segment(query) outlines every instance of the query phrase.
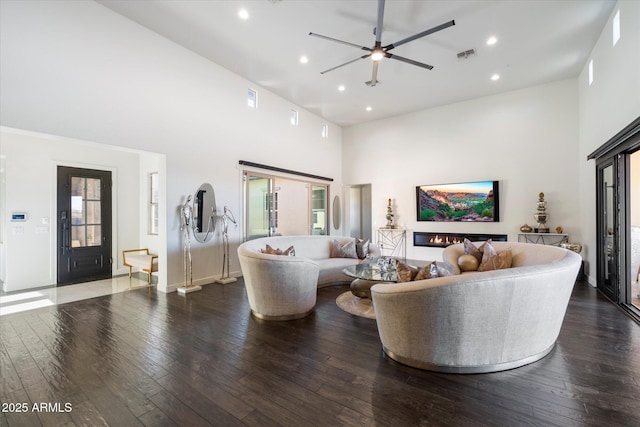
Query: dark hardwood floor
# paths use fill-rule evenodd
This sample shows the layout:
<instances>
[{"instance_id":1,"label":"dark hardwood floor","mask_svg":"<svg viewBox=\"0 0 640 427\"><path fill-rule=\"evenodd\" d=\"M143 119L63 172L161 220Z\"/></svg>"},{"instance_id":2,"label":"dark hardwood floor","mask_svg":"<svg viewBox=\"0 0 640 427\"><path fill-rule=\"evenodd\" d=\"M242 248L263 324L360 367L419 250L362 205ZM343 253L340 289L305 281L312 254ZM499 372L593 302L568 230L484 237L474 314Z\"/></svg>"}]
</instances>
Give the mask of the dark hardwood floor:
<instances>
[{"instance_id":1,"label":"dark hardwood floor","mask_svg":"<svg viewBox=\"0 0 640 427\"><path fill-rule=\"evenodd\" d=\"M264 322L251 317L242 281L227 285L212 284L186 296L156 293L154 289L143 289L0 317L1 426L113 425L248 426L407 426L430 425L457 426L510 426L533 425L570 426L640 426L640 327L585 283L577 283L558 342L550 355L536 363L517 369L493 374L463 375L433 373L402 366L383 356L375 321L349 315L335 306L335 298L349 287L342 286L320 289L316 311L309 318L288 322Z\"/></svg>"}]
</instances>

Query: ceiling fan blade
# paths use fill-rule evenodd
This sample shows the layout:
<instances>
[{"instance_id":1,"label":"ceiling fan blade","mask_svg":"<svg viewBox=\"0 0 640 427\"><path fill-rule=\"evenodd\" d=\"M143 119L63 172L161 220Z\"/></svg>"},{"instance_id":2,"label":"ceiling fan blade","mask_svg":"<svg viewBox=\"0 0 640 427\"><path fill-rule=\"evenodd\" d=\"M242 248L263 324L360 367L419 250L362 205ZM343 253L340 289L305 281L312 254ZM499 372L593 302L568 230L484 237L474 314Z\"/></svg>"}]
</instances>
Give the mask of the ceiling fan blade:
<instances>
[{"instance_id":1,"label":"ceiling fan blade","mask_svg":"<svg viewBox=\"0 0 640 427\"><path fill-rule=\"evenodd\" d=\"M410 59L396 55L389 53L385 53L385 57L403 62L421 67L429 70L433 69L433 66L426 64Z\"/></svg>"},{"instance_id":2,"label":"ceiling fan blade","mask_svg":"<svg viewBox=\"0 0 640 427\"><path fill-rule=\"evenodd\" d=\"M367 47L358 45L356 44L341 40L326 36L311 32L310 31L309 35L312 36L331 41L351 46L362 50L371 51L371 49Z\"/></svg>"},{"instance_id":3,"label":"ceiling fan blade","mask_svg":"<svg viewBox=\"0 0 640 427\"><path fill-rule=\"evenodd\" d=\"M372 55L371 54L367 54L347 62L331 68L323 71L319 74L324 74L334 70L350 64L355 62L359 60L368 58Z\"/></svg>"},{"instance_id":4,"label":"ceiling fan blade","mask_svg":"<svg viewBox=\"0 0 640 427\"><path fill-rule=\"evenodd\" d=\"M385 5L385 0L379 0L378 3L378 9L377 24L375 30L376 41L376 45L380 45L381 41L382 32L383 24L384 9Z\"/></svg>"},{"instance_id":5,"label":"ceiling fan blade","mask_svg":"<svg viewBox=\"0 0 640 427\"><path fill-rule=\"evenodd\" d=\"M384 47L383 49L386 51L407 43L425 36L442 30L455 25L455 20L450 21L440 25L424 31L391 44Z\"/></svg>"},{"instance_id":6,"label":"ceiling fan blade","mask_svg":"<svg viewBox=\"0 0 640 427\"><path fill-rule=\"evenodd\" d=\"M373 63L373 67L372 78L370 81L366 82L367 85L372 87L379 83L377 80L377 73L378 69L379 61L374 61Z\"/></svg>"}]
</instances>

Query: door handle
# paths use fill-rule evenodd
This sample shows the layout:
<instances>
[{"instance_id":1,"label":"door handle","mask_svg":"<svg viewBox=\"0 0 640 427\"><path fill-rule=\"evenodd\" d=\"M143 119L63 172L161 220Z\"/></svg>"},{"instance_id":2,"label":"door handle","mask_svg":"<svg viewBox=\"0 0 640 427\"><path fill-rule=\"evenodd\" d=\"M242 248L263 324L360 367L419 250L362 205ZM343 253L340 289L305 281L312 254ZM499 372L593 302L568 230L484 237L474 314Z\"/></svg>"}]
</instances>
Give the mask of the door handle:
<instances>
[{"instance_id":1,"label":"door handle","mask_svg":"<svg viewBox=\"0 0 640 427\"><path fill-rule=\"evenodd\" d=\"M62 227L62 247L61 247L63 255L70 251L69 242L70 244L70 232L68 224L68 216L67 211L60 211L60 219Z\"/></svg>"}]
</instances>

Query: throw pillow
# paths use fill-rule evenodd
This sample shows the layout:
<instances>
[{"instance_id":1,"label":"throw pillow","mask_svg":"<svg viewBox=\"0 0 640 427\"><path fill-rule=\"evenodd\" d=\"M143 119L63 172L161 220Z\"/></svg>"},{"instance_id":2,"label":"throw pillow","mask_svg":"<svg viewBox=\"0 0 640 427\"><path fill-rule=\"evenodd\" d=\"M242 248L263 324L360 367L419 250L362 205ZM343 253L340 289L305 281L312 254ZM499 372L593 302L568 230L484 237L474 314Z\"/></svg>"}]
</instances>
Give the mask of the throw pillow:
<instances>
[{"instance_id":1,"label":"throw pillow","mask_svg":"<svg viewBox=\"0 0 640 427\"><path fill-rule=\"evenodd\" d=\"M478 271L487 271L503 269L510 268L512 264L512 254L510 249L497 253L495 249L491 244L487 244L484 249L482 261L478 267Z\"/></svg>"},{"instance_id":2,"label":"throw pillow","mask_svg":"<svg viewBox=\"0 0 640 427\"><path fill-rule=\"evenodd\" d=\"M480 245L479 247L466 238L465 238L463 242L464 248L464 255L473 255L478 261L478 263L481 263L483 255L483 251L486 244L491 244L492 242L490 238L485 242Z\"/></svg>"},{"instance_id":3,"label":"throw pillow","mask_svg":"<svg viewBox=\"0 0 640 427\"><path fill-rule=\"evenodd\" d=\"M397 263L397 278L398 283L404 282L408 282L413 281L418 273L418 269L416 268L401 262Z\"/></svg>"},{"instance_id":4,"label":"throw pillow","mask_svg":"<svg viewBox=\"0 0 640 427\"><path fill-rule=\"evenodd\" d=\"M357 259L358 257L356 250L356 244L355 239L351 239L346 242L342 243L334 239L330 245L330 258L352 258Z\"/></svg>"},{"instance_id":5,"label":"throw pillow","mask_svg":"<svg viewBox=\"0 0 640 427\"><path fill-rule=\"evenodd\" d=\"M356 252L359 259L365 259L369 252L370 242L368 239L356 239Z\"/></svg>"},{"instance_id":6,"label":"throw pillow","mask_svg":"<svg viewBox=\"0 0 640 427\"><path fill-rule=\"evenodd\" d=\"M285 250L284 251L280 249L275 249L268 244L267 244L265 249L260 252L274 255L278 255L295 256L295 251L294 246L291 246Z\"/></svg>"},{"instance_id":7,"label":"throw pillow","mask_svg":"<svg viewBox=\"0 0 640 427\"><path fill-rule=\"evenodd\" d=\"M434 260L432 263L428 264L419 270L417 274L414 279L415 280L421 280L428 279L436 277L438 277L437 272L436 262Z\"/></svg>"},{"instance_id":8,"label":"throw pillow","mask_svg":"<svg viewBox=\"0 0 640 427\"><path fill-rule=\"evenodd\" d=\"M419 270L414 279L415 281L420 280L449 276L453 274L453 273L443 266L435 261L425 266Z\"/></svg>"},{"instance_id":9,"label":"throw pillow","mask_svg":"<svg viewBox=\"0 0 640 427\"><path fill-rule=\"evenodd\" d=\"M461 271L463 272L476 271L480 263L476 257L472 255L469 254L465 255L461 255L458 259L458 265Z\"/></svg>"}]
</instances>

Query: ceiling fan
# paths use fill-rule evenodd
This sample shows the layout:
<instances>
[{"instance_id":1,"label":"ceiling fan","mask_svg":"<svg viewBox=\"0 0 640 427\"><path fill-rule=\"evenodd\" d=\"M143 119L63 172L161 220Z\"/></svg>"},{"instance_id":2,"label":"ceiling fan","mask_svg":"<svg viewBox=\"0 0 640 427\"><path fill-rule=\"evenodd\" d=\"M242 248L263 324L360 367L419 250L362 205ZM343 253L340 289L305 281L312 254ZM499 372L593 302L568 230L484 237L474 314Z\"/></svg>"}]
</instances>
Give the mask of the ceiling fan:
<instances>
[{"instance_id":1,"label":"ceiling fan","mask_svg":"<svg viewBox=\"0 0 640 427\"><path fill-rule=\"evenodd\" d=\"M321 72L321 75L363 59L370 58L373 60L373 68L372 79L365 83L369 86L374 86L378 83L377 76L379 61L383 58L394 59L403 62L421 67L429 70L433 69L433 66L390 53L389 51L399 46L455 25L455 21L452 20L440 25L388 45L382 47L382 34L385 0L378 0L378 7L377 24L374 29L375 41L375 45L371 48L311 32L308 35L351 46L369 52L343 64L328 69Z\"/></svg>"}]
</instances>

